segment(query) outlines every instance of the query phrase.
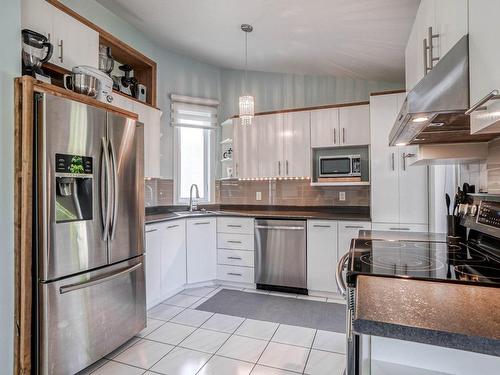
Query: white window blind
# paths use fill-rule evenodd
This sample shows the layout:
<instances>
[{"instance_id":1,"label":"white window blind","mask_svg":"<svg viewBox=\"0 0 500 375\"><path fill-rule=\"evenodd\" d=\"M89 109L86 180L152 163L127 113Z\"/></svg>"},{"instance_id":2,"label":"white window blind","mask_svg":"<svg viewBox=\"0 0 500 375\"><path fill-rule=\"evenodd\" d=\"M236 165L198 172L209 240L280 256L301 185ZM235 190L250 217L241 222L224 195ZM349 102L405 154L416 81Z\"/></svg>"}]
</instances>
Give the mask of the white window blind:
<instances>
[{"instance_id":1,"label":"white window blind","mask_svg":"<svg viewBox=\"0 0 500 375\"><path fill-rule=\"evenodd\" d=\"M215 129L217 126L217 117L219 101L211 99L189 97L180 95L172 94L171 97L171 125L174 127L186 127L208 129Z\"/></svg>"}]
</instances>

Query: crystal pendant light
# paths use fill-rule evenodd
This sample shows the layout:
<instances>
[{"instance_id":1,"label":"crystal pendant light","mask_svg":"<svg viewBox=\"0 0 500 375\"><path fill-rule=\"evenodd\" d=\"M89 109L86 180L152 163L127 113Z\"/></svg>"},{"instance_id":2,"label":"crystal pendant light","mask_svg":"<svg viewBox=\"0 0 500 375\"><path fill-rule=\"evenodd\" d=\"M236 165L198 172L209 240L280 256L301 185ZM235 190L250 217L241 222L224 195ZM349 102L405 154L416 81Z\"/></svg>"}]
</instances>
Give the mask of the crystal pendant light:
<instances>
[{"instance_id":1,"label":"crystal pendant light","mask_svg":"<svg viewBox=\"0 0 500 375\"><path fill-rule=\"evenodd\" d=\"M250 95L241 95L239 98L239 116L242 125L250 125L254 116L254 97ZM253 27L248 24L241 24L241 30L245 32L245 76L243 88L244 94L246 90L247 80L248 51L248 33L253 32Z\"/></svg>"}]
</instances>

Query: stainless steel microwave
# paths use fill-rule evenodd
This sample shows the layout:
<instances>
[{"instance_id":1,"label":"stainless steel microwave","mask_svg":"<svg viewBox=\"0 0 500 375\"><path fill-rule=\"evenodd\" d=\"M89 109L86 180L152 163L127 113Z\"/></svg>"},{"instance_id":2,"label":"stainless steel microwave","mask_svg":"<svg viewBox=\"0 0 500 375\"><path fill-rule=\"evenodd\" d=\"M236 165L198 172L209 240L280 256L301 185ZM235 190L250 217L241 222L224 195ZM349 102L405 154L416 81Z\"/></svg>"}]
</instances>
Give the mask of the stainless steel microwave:
<instances>
[{"instance_id":1,"label":"stainless steel microwave","mask_svg":"<svg viewBox=\"0 0 500 375\"><path fill-rule=\"evenodd\" d=\"M361 159L360 155L340 155L336 156L319 156L318 170L319 169L318 177L354 177L361 176Z\"/></svg>"}]
</instances>

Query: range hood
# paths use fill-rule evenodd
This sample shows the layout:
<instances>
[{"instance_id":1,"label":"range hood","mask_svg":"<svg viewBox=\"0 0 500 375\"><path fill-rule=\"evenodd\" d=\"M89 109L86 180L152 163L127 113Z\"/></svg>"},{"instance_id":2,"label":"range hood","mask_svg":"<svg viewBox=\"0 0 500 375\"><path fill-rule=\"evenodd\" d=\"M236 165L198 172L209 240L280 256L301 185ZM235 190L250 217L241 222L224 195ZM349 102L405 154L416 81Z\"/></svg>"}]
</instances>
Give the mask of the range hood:
<instances>
[{"instance_id":1,"label":"range hood","mask_svg":"<svg viewBox=\"0 0 500 375\"><path fill-rule=\"evenodd\" d=\"M497 134L470 135L470 117L464 114L469 107L469 75L468 36L464 35L457 43L407 95L389 136L389 145L428 144L459 143L468 142L486 142L499 136Z\"/></svg>"}]
</instances>

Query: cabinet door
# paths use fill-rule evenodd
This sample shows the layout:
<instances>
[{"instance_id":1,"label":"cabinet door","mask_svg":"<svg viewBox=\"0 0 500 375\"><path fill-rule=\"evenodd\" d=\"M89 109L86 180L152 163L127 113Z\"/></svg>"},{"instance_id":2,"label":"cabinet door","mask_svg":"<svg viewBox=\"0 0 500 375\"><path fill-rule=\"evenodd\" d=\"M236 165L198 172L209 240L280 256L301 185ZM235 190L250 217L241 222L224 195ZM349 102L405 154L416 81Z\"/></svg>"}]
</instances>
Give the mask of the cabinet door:
<instances>
[{"instance_id":1,"label":"cabinet door","mask_svg":"<svg viewBox=\"0 0 500 375\"><path fill-rule=\"evenodd\" d=\"M148 225L145 230L146 244L146 267L145 271L146 275L146 299L147 309L151 308L162 300L161 281L161 277L162 273L161 269L162 259L162 235L164 227L161 225Z\"/></svg>"},{"instance_id":2,"label":"cabinet door","mask_svg":"<svg viewBox=\"0 0 500 375\"><path fill-rule=\"evenodd\" d=\"M396 223L378 223L372 222L372 230L377 231L387 231L400 232L403 234L406 232L428 232L428 226L425 224L416 224L400 223L402 224Z\"/></svg>"},{"instance_id":3,"label":"cabinet door","mask_svg":"<svg viewBox=\"0 0 500 375\"><path fill-rule=\"evenodd\" d=\"M54 9L53 32L54 30L54 55L50 62L70 70L75 66L84 65L98 68L99 42L99 36L98 32L88 27L69 15L57 9Z\"/></svg>"},{"instance_id":4,"label":"cabinet door","mask_svg":"<svg viewBox=\"0 0 500 375\"><path fill-rule=\"evenodd\" d=\"M427 225L428 221L428 166L410 166L411 163L418 151L418 146L407 146L400 148L399 153L400 162L399 175L399 223L423 224ZM410 157L406 156L414 155Z\"/></svg>"},{"instance_id":5,"label":"cabinet door","mask_svg":"<svg viewBox=\"0 0 500 375\"><path fill-rule=\"evenodd\" d=\"M239 119L236 118L232 120L232 128L233 150L233 155L232 153L233 161L233 175L236 179L241 177L240 172L240 164L241 144L241 140L240 127Z\"/></svg>"},{"instance_id":6,"label":"cabinet door","mask_svg":"<svg viewBox=\"0 0 500 375\"><path fill-rule=\"evenodd\" d=\"M53 20L54 6L44 0L22 0L21 5L21 24L23 29L29 29L44 35L53 42Z\"/></svg>"},{"instance_id":7,"label":"cabinet door","mask_svg":"<svg viewBox=\"0 0 500 375\"><path fill-rule=\"evenodd\" d=\"M140 114L135 111L139 110L140 111L142 107L137 107L135 106L135 102L131 99L128 98L123 95L122 95L115 92L113 94L113 98L112 105L116 107L124 109L131 112L138 113L139 116Z\"/></svg>"},{"instance_id":8,"label":"cabinet door","mask_svg":"<svg viewBox=\"0 0 500 375\"><path fill-rule=\"evenodd\" d=\"M339 145L339 112L338 108L334 108L330 109L326 109L311 111L311 147L327 147Z\"/></svg>"},{"instance_id":9,"label":"cabinet door","mask_svg":"<svg viewBox=\"0 0 500 375\"><path fill-rule=\"evenodd\" d=\"M258 142L258 125L257 127L253 121L251 125L242 126L238 121L235 129L238 134L237 139L238 150L234 151L238 153L237 159L238 161L237 168L239 178L255 178L259 176L259 160L257 156L259 151Z\"/></svg>"},{"instance_id":10,"label":"cabinet door","mask_svg":"<svg viewBox=\"0 0 500 375\"><path fill-rule=\"evenodd\" d=\"M335 272L338 259L337 256L337 222L326 220L308 220L307 225L307 287L309 290L330 292L335 293L337 290L335 278Z\"/></svg>"},{"instance_id":11,"label":"cabinet door","mask_svg":"<svg viewBox=\"0 0 500 375\"><path fill-rule=\"evenodd\" d=\"M283 128L284 160L284 172L286 177L309 177L311 174L311 150L310 127L310 112L304 111L299 112L284 113Z\"/></svg>"},{"instance_id":12,"label":"cabinet door","mask_svg":"<svg viewBox=\"0 0 500 375\"><path fill-rule=\"evenodd\" d=\"M186 282L186 220L175 220L166 222L163 242L164 246L161 257L162 271L161 287L162 289L162 295L165 299L179 290Z\"/></svg>"},{"instance_id":13,"label":"cabinet door","mask_svg":"<svg viewBox=\"0 0 500 375\"><path fill-rule=\"evenodd\" d=\"M470 75L470 102L471 106L477 103L493 90L500 90L500 50L497 46L500 33L500 24L498 21L498 14L500 14L500 2L488 0L473 0L469 2L469 53ZM476 111L470 116L471 122L471 133L486 133L493 132L495 133L500 131L500 100L494 100L486 103L486 109Z\"/></svg>"},{"instance_id":14,"label":"cabinet door","mask_svg":"<svg viewBox=\"0 0 500 375\"><path fill-rule=\"evenodd\" d=\"M140 103L134 102L134 107L133 111L139 115L138 120L144 124L144 153L145 157L144 161L145 167L145 177L160 177L160 161L161 157L160 152L160 145L161 133L160 129L161 125L161 111L150 107Z\"/></svg>"},{"instance_id":15,"label":"cabinet door","mask_svg":"<svg viewBox=\"0 0 500 375\"><path fill-rule=\"evenodd\" d=\"M357 106L341 107L339 111L340 125L340 143L347 146L352 145L368 145L370 142L370 124L369 105Z\"/></svg>"},{"instance_id":16,"label":"cabinet door","mask_svg":"<svg viewBox=\"0 0 500 375\"><path fill-rule=\"evenodd\" d=\"M275 114L269 115L258 116L254 118L254 123L250 126L254 126L258 134L258 153L254 152L253 157L258 160L258 173L259 177L275 177L284 176L283 155L283 114Z\"/></svg>"},{"instance_id":17,"label":"cabinet door","mask_svg":"<svg viewBox=\"0 0 500 375\"><path fill-rule=\"evenodd\" d=\"M468 33L468 0L435 0L436 23L432 31L440 36L434 40L434 44L436 47L435 51L436 57L442 58L462 37Z\"/></svg>"},{"instance_id":18,"label":"cabinet door","mask_svg":"<svg viewBox=\"0 0 500 375\"><path fill-rule=\"evenodd\" d=\"M352 239L357 238L360 230L371 230L371 222L353 221L338 221L338 259L347 252L349 251Z\"/></svg>"},{"instance_id":19,"label":"cabinet door","mask_svg":"<svg viewBox=\"0 0 500 375\"><path fill-rule=\"evenodd\" d=\"M370 149L371 153L371 192L372 220L379 222L399 222L399 186L399 151L397 147L390 147L388 138L391 129L396 119L401 104L404 99L404 94L391 94L389 95L371 96L370 101L371 145Z\"/></svg>"},{"instance_id":20,"label":"cabinet door","mask_svg":"<svg viewBox=\"0 0 500 375\"><path fill-rule=\"evenodd\" d=\"M216 250L216 218L201 218L199 219L188 219L186 224L187 236L187 279L188 283L193 283L210 281L216 279L216 265L217 261Z\"/></svg>"}]
</instances>

